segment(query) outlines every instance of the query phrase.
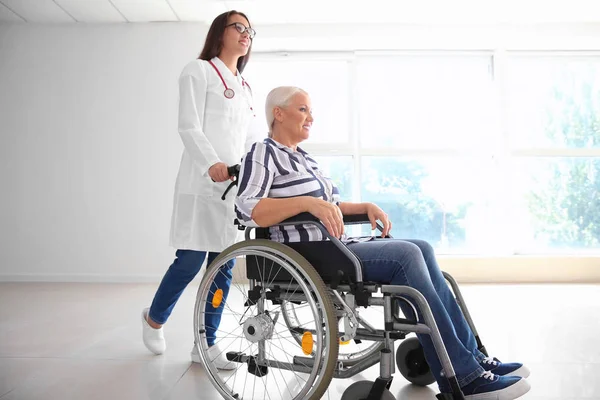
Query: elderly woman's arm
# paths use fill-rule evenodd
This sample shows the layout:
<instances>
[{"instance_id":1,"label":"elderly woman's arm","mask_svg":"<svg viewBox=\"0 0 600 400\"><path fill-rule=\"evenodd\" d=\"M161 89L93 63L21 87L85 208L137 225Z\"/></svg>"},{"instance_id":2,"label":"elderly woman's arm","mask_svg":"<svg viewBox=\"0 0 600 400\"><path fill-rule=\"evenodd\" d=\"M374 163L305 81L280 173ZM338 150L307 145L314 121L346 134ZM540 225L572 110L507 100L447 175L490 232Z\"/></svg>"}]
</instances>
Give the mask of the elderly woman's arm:
<instances>
[{"instance_id":1,"label":"elderly woman's arm","mask_svg":"<svg viewBox=\"0 0 600 400\"><path fill-rule=\"evenodd\" d=\"M343 215L367 214L372 225L372 229L376 229L376 223L379 219L383 226L382 237L387 236L391 228L391 223L386 213L373 203L358 203L342 202L338 206L318 198L306 196L300 196L292 198L282 199L263 198L256 205L252 211L252 220L262 227L271 226L281 222L286 219L304 212L308 212L316 217L323 223L330 234L335 237L340 237L344 232Z\"/></svg>"},{"instance_id":2,"label":"elderly woman's arm","mask_svg":"<svg viewBox=\"0 0 600 400\"><path fill-rule=\"evenodd\" d=\"M392 225L387 215L383 210L373 203L362 203L340 202L339 207L344 215L367 214L371 223L372 230L376 230L376 223L378 220L382 223L383 229L381 237L387 236L391 229Z\"/></svg>"},{"instance_id":3,"label":"elderly woman's arm","mask_svg":"<svg viewBox=\"0 0 600 400\"><path fill-rule=\"evenodd\" d=\"M343 214L368 214L374 230L377 219L384 224L384 236L388 233L391 225L385 213L378 207L371 203L339 203L339 192L337 187L333 187L333 199L335 203L329 202L317 197L305 196L300 196L284 198L269 198L268 195L273 184L275 165L271 165L270 158L264 143L256 143L243 160L240 172L238 192L235 202L236 217L247 226L255 226L266 227L275 225L289 218L304 212L308 212L320 220L331 235L340 238L344 232Z\"/></svg>"},{"instance_id":4,"label":"elderly woman's arm","mask_svg":"<svg viewBox=\"0 0 600 400\"><path fill-rule=\"evenodd\" d=\"M272 165L265 143L256 143L244 159L242 163L239 177L238 192L235 202L236 217L247 226L256 226L265 227L275 225L287 219L303 212L309 212L321 221L331 235L339 238L343 233L343 218L340 210L336 205L315 197L307 196L300 196L285 198L269 198L268 194L273 184L275 165Z\"/></svg>"},{"instance_id":5,"label":"elderly woman's arm","mask_svg":"<svg viewBox=\"0 0 600 400\"><path fill-rule=\"evenodd\" d=\"M252 211L252 220L261 227L265 227L274 225L303 212L307 212L313 215L321 221L332 236L340 238L344 232L343 218L340 210L336 205L315 197L305 196L299 196L290 198L283 199L263 198L255 205Z\"/></svg>"},{"instance_id":6,"label":"elderly woman's arm","mask_svg":"<svg viewBox=\"0 0 600 400\"><path fill-rule=\"evenodd\" d=\"M309 212L310 204L312 198L307 196L296 197L283 199L264 198L259 201L253 209L251 215L253 221L255 221L258 226L265 227L274 225L303 212Z\"/></svg>"}]
</instances>

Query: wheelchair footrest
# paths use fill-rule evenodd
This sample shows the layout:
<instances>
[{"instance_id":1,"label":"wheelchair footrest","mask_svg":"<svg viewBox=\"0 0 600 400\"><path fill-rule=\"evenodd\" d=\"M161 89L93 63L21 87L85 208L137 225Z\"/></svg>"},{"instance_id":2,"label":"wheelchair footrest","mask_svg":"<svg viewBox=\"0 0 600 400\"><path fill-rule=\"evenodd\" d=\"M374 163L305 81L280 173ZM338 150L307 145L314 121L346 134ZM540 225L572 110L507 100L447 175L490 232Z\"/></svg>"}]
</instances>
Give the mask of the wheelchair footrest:
<instances>
[{"instance_id":1,"label":"wheelchair footrest","mask_svg":"<svg viewBox=\"0 0 600 400\"><path fill-rule=\"evenodd\" d=\"M261 377L268 375L268 367L264 366L258 365L256 361L256 356L250 356L240 352L227 352L226 355L227 360L232 362L245 363L248 365L248 372L256 376Z\"/></svg>"},{"instance_id":2,"label":"wheelchair footrest","mask_svg":"<svg viewBox=\"0 0 600 400\"><path fill-rule=\"evenodd\" d=\"M258 377L262 377L267 375L268 373L268 367L264 366L261 366L256 363L256 359L254 356L250 356L248 363L248 372Z\"/></svg>"},{"instance_id":3,"label":"wheelchair footrest","mask_svg":"<svg viewBox=\"0 0 600 400\"><path fill-rule=\"evenodd\" d=\"M249 356L246 355L240 352L226 352L226 357L228 361L242 363L246 363L249 357Z\"/></svg>"},{"instance_id":4,"label":"wheelchair footrest","mask_svg":"<svg viewBox=\"0 0 600 400\"><path fill-rule=\"evenodd\" d=\"M454 377L448 378L452 392L453 393L441 393L436 396L439 400L465 400L465 396L459 386L456 376L452 376Z\"/></svg>"}]
</instances>

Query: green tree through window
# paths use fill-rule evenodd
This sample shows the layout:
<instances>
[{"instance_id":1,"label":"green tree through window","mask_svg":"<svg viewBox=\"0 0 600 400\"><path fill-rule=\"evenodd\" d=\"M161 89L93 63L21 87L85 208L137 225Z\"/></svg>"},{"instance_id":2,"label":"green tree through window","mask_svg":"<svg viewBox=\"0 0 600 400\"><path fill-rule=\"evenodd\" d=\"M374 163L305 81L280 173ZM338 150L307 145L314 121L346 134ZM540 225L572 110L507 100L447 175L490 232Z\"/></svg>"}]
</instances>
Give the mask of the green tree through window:
<instances>
[{"instance_id":1,"label":"green tree through window","mask_svg":"<svg viewBox=\"0 0 600 400\"><path fill-rule=\"evenodd\" d=\"M539 172L532 180L533 187L527 196L528 208L533 220L535 238L550 248L584 248L600 246L600 162L599 158L560 158L538 162ZM574 62L566 65L555 73L553 81L548 88L544 122L545 133L552 143L562 147L575 148L600 148L600 66L589 63Z\"/></svg>"}]
</instances>

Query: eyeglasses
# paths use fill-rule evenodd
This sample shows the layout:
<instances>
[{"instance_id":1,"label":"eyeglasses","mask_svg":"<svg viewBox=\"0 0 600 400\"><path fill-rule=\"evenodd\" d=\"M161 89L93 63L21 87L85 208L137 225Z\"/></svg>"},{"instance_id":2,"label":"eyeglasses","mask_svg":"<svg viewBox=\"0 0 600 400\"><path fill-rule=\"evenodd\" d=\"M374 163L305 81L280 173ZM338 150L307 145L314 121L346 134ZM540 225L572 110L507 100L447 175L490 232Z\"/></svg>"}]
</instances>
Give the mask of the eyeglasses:
<instances>
[{"instance_id":1,"label":"eyeglasses","mask_svg":"<svg viewBox=\"0 0 600 400\"><path fill-rule=\"evenodd\" d=\"M244 26L242 23L236 22L226 26L226 28L232 26L234 26L239 33L242 34L245 32L248 32L249 39L253 39L256 34L256 31L252 28Z\"/></svg>"}]
</instances>

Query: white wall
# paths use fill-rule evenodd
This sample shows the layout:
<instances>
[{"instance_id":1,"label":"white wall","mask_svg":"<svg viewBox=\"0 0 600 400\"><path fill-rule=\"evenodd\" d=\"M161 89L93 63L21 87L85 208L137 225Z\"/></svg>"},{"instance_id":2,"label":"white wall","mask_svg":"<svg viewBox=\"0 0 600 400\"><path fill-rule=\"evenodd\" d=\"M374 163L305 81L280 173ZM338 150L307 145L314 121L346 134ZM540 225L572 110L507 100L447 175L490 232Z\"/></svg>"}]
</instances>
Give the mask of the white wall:
<instances>
[{"instance_id":1,"label":"white wall","mask_svg":"<svg viewBox=\"0 0 600 400\"><path fill-rule=\"evenodd\" d=\"M173 188L182 148L176 129L177 81L181 68L198 54L204 41L205 26L186 23L156 24L70 25L0 24L0 280L133 281L158 281L172 260L173 250L167 247ZM254 51L298 50L405 49L495 49L499 48L548 49L600 49L600 26L590 24L570 26L514 27L464 26L433 27L350 26L344 27L260 26Z\"/></svg>"},{"instance_id":2,"label":"white wall","mask_svg":"<svg viewBox=\"0 0 600 400\"><path fill-rule=\"evenodd\" d=\"M196 56L203 43L204 27L186 24L124 25L105 26L41 26L19 25L0 27L0 144L2 164L0 207L1 218L0 237L0 279L101 280L159 279L171 260L173 252L167 246L173 187L182 147L176 130L177 79L183 65Z\"/></svg>"}]
</instances>

